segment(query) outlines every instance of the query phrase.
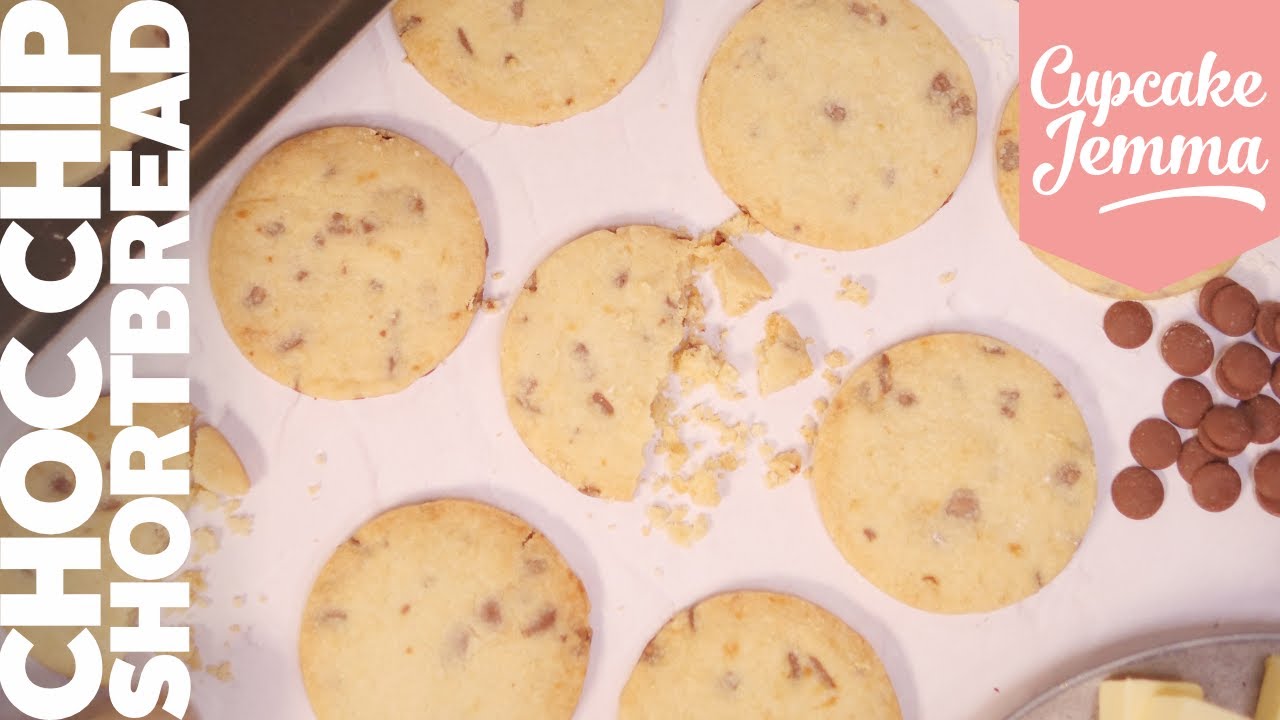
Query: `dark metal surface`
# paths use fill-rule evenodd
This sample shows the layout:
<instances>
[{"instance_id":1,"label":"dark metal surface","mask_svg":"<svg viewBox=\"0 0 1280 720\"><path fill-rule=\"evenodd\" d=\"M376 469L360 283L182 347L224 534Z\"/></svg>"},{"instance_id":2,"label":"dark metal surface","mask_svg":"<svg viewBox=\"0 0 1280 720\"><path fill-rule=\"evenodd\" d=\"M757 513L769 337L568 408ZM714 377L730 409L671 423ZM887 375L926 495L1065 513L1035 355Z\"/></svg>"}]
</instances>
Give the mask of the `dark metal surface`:
<instances>
[{"instance_id":1,"label":"dark metal surface","mask_svg":"<svg viewBox=\"0 0 1280 720\"><path fill-rule=\"evenodd\" d=\"M191 34L191 98L183 106L183 120L191 127L190 170L193 196L386 6L388 0L283 0L275 3L256 0L170 0L184 14ZM21 307L0 285L0 349L15 336L37 353L75 316L76 311L54 315L36 314ZM22 226L35 237L27 261L35 277L52 280L67 276L72 264L70 247L63 239L80 221L23 221ZM111 213L106 173L86 184L103 188L103 218L91 222L105 246L111 230L123 215ZM167 147L145 140L133 146L135 154L163 154ZM169 221L171 213L149 215L157 224ZM109 276L104 262L103 282Z\"/></svg>"}]
</instances>

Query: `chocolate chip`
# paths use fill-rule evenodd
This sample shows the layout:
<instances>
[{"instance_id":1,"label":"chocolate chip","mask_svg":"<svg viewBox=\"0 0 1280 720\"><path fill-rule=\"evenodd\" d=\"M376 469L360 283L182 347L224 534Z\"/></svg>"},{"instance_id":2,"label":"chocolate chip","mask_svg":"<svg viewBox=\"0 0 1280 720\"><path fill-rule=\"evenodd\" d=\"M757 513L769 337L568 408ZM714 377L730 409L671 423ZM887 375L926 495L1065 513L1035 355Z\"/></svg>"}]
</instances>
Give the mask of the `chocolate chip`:
<instances>
[{"instance_id":1,"label":"chocolate chip","mask_svg":"<svg viewBox=\"0 0 1280 720\"><path fill-rule=\"evenodd\" d=\"M1176 427L1163 419L1149 418L1138 423L1131 434L1129 442L1131 453L1136 461L1144 467L1155 470L1167 468L1176 462L1181 446L1181 438Z\"/></svg>"},{"instance_id":2,"label":"chocolate chip","mask_svg":"<svg viewBox=\"0 0 1280 720\"><path fill-rule=\"evenodd\" d=\"M1162 405L1166 417L1176 426L1187 429L1194 429L1199 426L1204 416L1213 405L1210 391L1201 383L1191 378L1180 378L1169 385L1163 396Z\"/></svg>"},{"instance_id":3,"label":"chocolate chip","mask_svg":"<svg viewBox=\"0 0 1280 720\"><path fill-rule=\"evenodd\" d=\"M1003 143L998 153L998 162L1000 167L1003 171L1010 172L1018 170L1020 162L1020 147L1017 141L1009 140Z\"/></svg>"},{"instance_id":4,"label":"chocolate chip","mask_svg":"<svg viewBox=\"0 0 1280 720\"><path fill-rule=\"evenodd\" d=\"M845 120L847 116L847 112L845 108L835 103L828 103L824 109L826 116L834 122L841 122Z\"/></svg>"},{"instance_id":5,"label":"chocolate chip","mask_svg":"<svg viewBox=\"0 0 1280 720\"><path fill-rule=\"evenodd\" d=\"M259 306L264 302L267 296L267 291L263 288L259 286L254 286L246 297L245 305L249 307Z\"/></svg>"},{"instance_id":6,"label":"chocolate chip","mask_svg":"<svg viewBox=\"0 0 1280 720\"><path fill-rule=\"evenodd\" d=\"M1240 408L1218 405L1209 410L1200 426L1201 442L1208 451L1220 457L1231 457L1243 451L1252 440L1254 431L1244 413Z\"/></svg>"},{"instance_id":7,"label":"chocolate chip","mask_svg":"<svg viewBox=\"0 0 1280 720\"><path fill-rule=\"evenodd\" d=\"M834 680L825 668L823 664L815 657L811 655L809 657L809 664L814 670L821 683L834 690L837 686Z\"/></svg>"},{"instance_id":8,"label":"chocolate chip","mask_svg":"<svg viewBox=\"0 0 1280 720\"><path fill-rule=\"evenodd\" d=\"M1192 377L1202 374L1212 365L1214 354L1213 344L1207 333L1197 326L1187 322L1178 322L1171 326L1162 336L1160 348L1161 354L1167 365L1181 376Z\"/></svg>"},{"instance_id":9,"label":"chocolate chip","mask_svg":"<svg viewBox=\"0 0 1280 720\"><path fill-rule=\"evenodd\" d=\"M457 27L457 37L464 50L470 55L474 55L474 51L464 30L461 27Z\"/></svg>"},{"instance_id":10,"label":"chocolate chip","mask_svg":"<svg viewBox=\"0 0 1280 720\"><path fill-rule=\"evenodd\" d=\"M403 35L410 30L421 25L422 21L421 16L413 15L408 18L397 28L397 32L399 35Z\"/></svg>"},{"instance_id":11,"label":"chocolate chip","mask_svg":"<svg viewBox=\"0 0 1280 720\"><path fill-rule=\"evenodd\" d=\"M1207 322L1212 324L1211 307L1214 296L1221 290L1226 287L1236 284L1234 280L1224 276L1219 276L1208 281L1201 289L1198 298L1197 307L1199 315Z\"/></svg>"},{"instance_id":12,"label":"chocolate chip","mask_svg":"<svg viewBox=\"0 0 1280 720\"><path fill-rule=\"evenodd\" d=\"M936 74L932 82L932 87L933 91L941 93L947 92L952 88L952 84L948 76L944 73L941 72Z\"/></svg>"},{"instance_id":13,"label":"chocolate chip","mask_svg":"<svg viewBox=\"0 0 1280 720\"><path fill-rule=\"evenodd\" d=\"M482 606L480 612L480 616L483 621L490 625L500 625L502 621L501 607L496 599L488 599Z\"/></svg>"},{"instance_id":14,"label":"chocolate chip","mask_svg":"<svg viewBox=\"0 0 1280 720\"><path fill-rule=\"evenodd\" d=\"M976 494L968 488L961 488L954 491L949 498L945 511L948 516L965 520L978 520L981 514L980 503Z\"/></svg>"},{"instance_id":15,"label":"chocolate chip","mask_svg":"<svg viewBox=\"0 0 1280 720\"><path fill-rule=\"evenodd\" d=\"M546 631L553 627L556 621L557 612L555 608L547 608L530 624L524 627L521 632L524 637L531 637Z\"/></svg>"},{"instance_id":16,"label":"chocolate chip","mask_svg":"<svg viewBox=\"0 0 1280 720\"><path fill-rule=\"evenodd\" d=\"M1195 473L1191 482L1192 495L1197 505L1210 512L1221 512L1233 506L1241 494L1241 480L1237 471L1225 462L1212 462L1204 466Z\"/></svg>"},{"instance_id":17,"label":"chocolate chip","mask_svg":"<svg viewBox=\"0 0 1280 720\"><path fill-rule=\"evenodd\" d=\"M1203 446L1198 438L1193 436L1184 442L1180 451L1177 462L1178 472L1185 481L1189 483L1199 469L1205 465L1218 459Z\"/></svg>"},{"instance_id":18,"label":"chocolate chip","mask_svg":"<svg viewBox=\"0 0 1280 720\"><path fill-rule=\"evenodd\" d=\"M1153 321L1150 313L1143 304L1133 301L1121 301L1112 305L1105 314L1103 324L1105 334L1112 343L1121 348L1134 349L1142 346L1151 336L1153 329Z\"/></svg>"},{"instance_id":19,"label":"chocolate chip","mask_svg":"<svg viewBox=\"0 0 1280 720\"><path fill-rule=\"evenodd\" d=\"M592 395L591 400L605 415L610 416L614 415L615 409L609 400L600 392L597 392Z\"/></svg>"},{"instance_id":20,"label":"chocolate chip","mask_svg":"<svg viewBox=\"0 0 1280 720\"><path fill-rule=\"evenodd\" d=\"M1255 496L1258 501L1261 508L1266 512L1274 516L1280 517L1280 500L1264 496L1258 493L1255 486Z\"/></svg>"},{"instance_id":21,"label":"chocolate chip","mask_svg":"<svg viewBox=\"0 0 1280 720\"><path fill-rule=\"evenodd\" d=\"M514 0L511 6L511 12L514 20L518 21L522 19L524 15L524 10L525 0Z\"/></svg>"},{"instance_id":22,"label":"chocolate chip","mask_svg":"<svg viewBox=\"0 0 1280 720\"><path fill-rule=\"evenodd\" d=\"M1138 520L1150 518L1157 512L1163 503L1165 491L1162 483L1155 473L1148 469L1140 467L1129 467L1118 473L1111 485L1112 502L1121 514L1131 519Z\"/></svg>"},{"instance_id":23,"label":"chocolate chip","mask_svg":"<svg viewBox=\"0 0 1280 720\"><path fill-rule=\"evenodd\" d=\"M876 531L870 528L864 528L863 533L869 542L873 542L877 539L878 535Z\"/></svg>"},{"instance_id":24,"label":"chocolate chip","mask_svg":"<svg viewBox=\"0 0 1280 720\"><path fill-rule=\"evenodd\" d=\"M1246 400L1258 395L1267 384L1271 374L1270 362L1265 352L1260 348L1249 343L1241 342L1232 345L1225 350L1215 369L1215 378L1223 392L1237 400Z\"/></svg>"},{"instance_id":25,"label":"chocolate chip","mask_svg":"<svg viewBox=\"0 0 1280 720\"><path fill-rule=\"evenodd\" d=\"M1240 404L1240 408L1253 429L1253 437L1251 441L1255 444L1266 445L1274 442L1280 438L1280 402L1266 395L1259 395Z\"/></svg>"},{"instance_id":26,"label":"chocolate chip","mask_svg":"<svg viewBox=\"0 0 1280 720\"><path fill-rule=\"evenodd\" d=\"M54 493L59 496L64 498L70 496L75 488L75 484L73 480L62 474L56 474L50 482L50 486Z\"/></svg>"},{"instance_id":27,"label":"chocolate chip","mask_svg":"<svg viewBox=\"0 0 1280 720\"><path fill-rule=\"evenodd\" d=\"M1257 495L1261 498L1266 498L1280 503L1280 451L1271 451L1261 457L1256 463L1253 470L1253 476Z\"/></svg>"},{"instance_id":28,"label":"chocolate chip","mask_svg":"<svg viewBox=\"0 0 1280 720\"><path fill-rule=\"evenodd\" d=\"M952 119L973 115L975 111L972 99L967 95L959 95L951 104L950 109Z\"/></svg>"},{"instance_id":29,"label":"chocolate chip","mask_svg":"<svg viewBox=\"0 0 1280 720\"><path fill-rule=\"evenodd\" d=\"M273 237L281 235L286 229L283 223L279 221L272 221L258 228L259 232L265 235Z\"/></svg>"},{"instance_id":30,"label":"chocolate chip","mask_svg":"<svg viewBox=\"0 0 1280 720\"><path fill-rule=\"evenodd\" d=\"M1213 295L1210 302L1210 323L1225 334L1234 337L1239 337L1248 333L1254 328L1259 308L1255 296L1246 288L1237 284L1232 284L1224 287Z\"/></svg>"},{"instance_id":31,"label":"chocolate chip","mask_svg":"<svg viewBox=\"0 0 1280 720\"><path fill-rule=\"evenodd\" d=\"M1280 352L1280 302L1264 302L1259 307L1254 329L1255 336L1261 345L1272 352Z\"/></svg>"},{"instance_id":32,"label":"chocolate chip","mask_svg":"<svg viewBox=\"0 0 1280 720\"><path fill-rule=\"evenodd\" d=\"M1273 394L1280 397L1280 359L1279 359L1273 364L1272 375L1270 381L1270 387Z\"/></svg>"},{"instance_id":33,"label":"chocolate chip","mask_svg":"<svg viewBox=\"0 0 1280 720\"><path fill-rule=\"evenodd\" d=\"M1082 474L1078 465L1073 462L1067 462L1057 468L1054 473L1054 482L1059 485L1067 487L1072 487L1077 483Z\"/></svg>"}]
</instances>

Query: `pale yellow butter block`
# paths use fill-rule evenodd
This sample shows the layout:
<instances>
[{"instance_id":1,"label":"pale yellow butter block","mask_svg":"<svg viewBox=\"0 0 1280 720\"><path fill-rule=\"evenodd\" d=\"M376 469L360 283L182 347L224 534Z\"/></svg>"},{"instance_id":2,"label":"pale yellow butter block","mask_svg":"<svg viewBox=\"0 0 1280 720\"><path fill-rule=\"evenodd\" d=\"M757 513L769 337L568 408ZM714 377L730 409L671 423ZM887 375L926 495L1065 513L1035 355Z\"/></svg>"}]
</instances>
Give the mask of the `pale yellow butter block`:
<instances>
[{"instance_id":1,"label":"pale yellow butter block","mask_svg":"<svg viewBox=\"0 0 1280 720\"><path fill-rule=\"evenodd\" d=\"M1148 702L1145 714L1134 720L1248 720L1246 717L1219 707L1200 699L1190 697L1170 695L1157 695Z\"/></svg>"},{"instance_id":2,"label":"pale yellow butter block","mask_svg":"<svg viewBox=\"0 0 1280 720\"><path fill-rule=\"evenodd\" d=\"M1170 696L1203 699L1204 695L1202 688L1194 683L1182 682L1173 682L1145 679L1104 680L1099 691L1099 720L1144 720L1146 710L1152 698L1159 696Z\"/></svg>"},{"instance_id":3,"label":"pale yellow butter block","mask_svg":"<svg viewBox=\"0 0 1280 720\"><path fill-rule=\"evenodd\" d=\"M194 482L209 490L222 495L237 496L246 494L249 489L249 480L242 462L228 441L217 429L210 426L202 426L195 430L192 471Z\"/></svg>"},{"instance_id":4,"label":"pale yellow butter block","mask_svg":"<svg viewBox=\"0 0 1280 720\"><path fill-rule=\"evenodd\" d=\"M1272 655L1266 659L1264 675L1260 694L1255 713L1255 720L1280 720L1280 655Z\"/></svg>"}]
</instances>

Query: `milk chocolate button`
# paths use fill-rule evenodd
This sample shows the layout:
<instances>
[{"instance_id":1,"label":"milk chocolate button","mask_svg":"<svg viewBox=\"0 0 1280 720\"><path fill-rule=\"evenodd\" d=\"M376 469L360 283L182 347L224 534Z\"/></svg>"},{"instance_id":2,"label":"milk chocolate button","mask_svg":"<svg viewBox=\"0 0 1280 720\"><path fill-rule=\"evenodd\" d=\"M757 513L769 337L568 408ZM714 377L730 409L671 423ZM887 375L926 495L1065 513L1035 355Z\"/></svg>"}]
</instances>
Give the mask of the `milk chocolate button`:
<instances>
[{"instance_id":1,"label":"milk chocolate button","mask_svg":"<svg viewBox=\"0 0 1280 720\"><path fill-rule=\"evenodd\" d=\"M1280 302L1265 302L1260 305L1254 329L1255 336L1261 345L1272 352L1280 352Z\"/></svg>"},{"instance_id":2,"label":"milk chocolate button","mask_svg":"<svg viewBox=\"0 0 1280 720\"><path fill-rule=\"evenodd\" d=\"M1130 436L1130 448L1132 456L1140 465L1153 470L1163 469L1173 465L1176 461L1181 448L1181 438L1177 429L1167 421L1150 417L1137 424Z\"/></svg>"},{"instance_id":3,"label":"milk chocolate button","mask_svg":"<svg viewBox=\"0 0 1280 720\"><path fill-rule=\"evenodd\" d=\"M1219 291L1228 286L1236 284L1236 282L1225 276L1219 276L1208 281L1201 289L1198 300L1198 311L1201 317L1208 322L1212 323L1211 313L1210 311L1213 298Z\"/></svg>"},{"instance_id":4,"label":"milk chocolate button","mask_svg":"<svg viewBox=\"0 0 1280 720\"><path fill-rule=\"evenodd\" d=\"M1280 438L1280 402L1266 395L1259 395L1240 404L1240 408L1253 429L1252 443L1264 445L1272 443Z\"/></svg>"},{"instance_id":5,"label":"milk chocolate button","mask_svg":"<svg viewBox=\"0 0 1280 720\"><path fill-rule=\"evenodd\" d=\"M1274 516L1280 517L1280 500L1269 498L1258 494L1255 487L1255 494L1259 503L1263 510Z\"/></svg>"},{"instance_id":6,"label":"milk chocolate button","mask_svg":"<svg viewBox=\"0 0 1280 720\"><path fill-rule=\"evenodd\" d=\"M1270 382L1270 386L1273 394L1280 397L1280 359L1277 359L1272 369L1272 374Z\"/></svg>"},{"instance_id":7,"label":"milk chocolate button","mask_svg":"<svg viewBox=\"0 0 1280 720\"><path fill-rule=\"evenodd\" d=\"M1202 374L1210 367L1213 361L1214 351L1213 343L1206 332L1197 326L1187 322L1178 322L1171 326L1162 336L1160 348L1161 354L1168 366L1180 375L1192 377Z\"/></svg>"},{"instance_id":8,"label":"milk chocolate button","mask_svg":"<svg viewBox=\"0 0 1280 720\"><path fill-rule=\"evenodd\" d=\"M1189 483L1199 469L1205 465L1218 459L1204 448L1197 437L1191 437L1184 442L1178 457L1177 464L1178 471L1182 478Z\"/></svg>"},{"instance_id":9,"label":"milk chocolate button","mask_svg":"<svg viewBox=\"0 0 1280 720\"><path fill-rule=\"evenodd\" d=\"M1153 329L1153 321L1150 313L1143 304L1133 301L1120 301L1112 305L1105 314L1103 324L1105 334L1112 343L1123 349L1134 349L1142 346L1151 336Z\"/></svg>"},{"instance_id":10,"label":"milk chocolate button","mask_svg":"<svg viewBox=\"0 0 1280 720\"><path fill-rule=\"evenodd\" d=\"M1211 393L1202 383L1190 378L1180 378L1169 385L1163 396L1162 403L1164 413L1171 423L1179 427L1187 429L1193 429L1199 426L1204 416L1213 404Z\"/></svg>"},{"instance_id":11,"label":"milk chocolate button","mask_svg":"<svg viewBox=\"0 0 1280 720\"><path fill-rule=\"evenodd\" d=\"M1210 321L1212 325L1227 335L1234 337L1240 337L1250 332L1254 328L1259 308L1255 296L1246 288L1237 284L1233 284L1223 288L1213 295L1210 304Z\"/></svg>"},{"instance_id":12,"label":"milk chocolate button","mask_svg":"<svg viewBox=\"0 0 1280 720\"><path fill-rule=\"evenodd\" d=\"M1199 428L1201 443L1208 451L1220 457L1232 457L1242 452L1253 439L1253 429L1243 411L1235 407L1218 405L1209 410Z\"/></svg>"},{"instance_id":13,"label":"milk chocolate button","mask_svg":"<svg viewBox=\"0 0 1280 720\"><path fill-rule=\"evenodd\" d=\"M1215 369L1215 378L1219 386L1227 395L1240 400L1246 400L1258 395L1269 382L1271 373L1271 364L1265 352L1254 344L1241 342L1229 346L1223 353Z\"/></svg>"},{"instance_id":14,"label":"milk chocolate button","mask_svg":"<svg viewBox=\"0 0 1280 720\"><path fill-rule=\"evenodd\" d=\"M1149 518L1158 511L1164 500L1164 487L1160 480L1151 470L1140 467L1130 467L1121 471L1112 482L1111 489L1112 500L1118 511L1126 517L1137 520Z\"/></svg>"},{"instance_id":15,"label":"milk chocolate button","mask_svg":"<svg viewBox=\"0 0 1280 720\"><path fill-rule=\"evenodd\" d=\"M1222 512L1235 504L1241 494L1242 484L1238 472L1225 462L1214 462L1203 466L1193 477L1191 484L1193 498L1200 507L1211 512Z\"/></svg>"},{"instance_id":16,"label":"milk chocolate button","mask_svg":"<svg viewBox=\"0 0 1280 720\"><path fill-rule=\"evenodd\" d=\"M1280 503L1280 451L1271 451L1260 458L1254 466L1253 474L1256 492L1260 498L1265 498Z\"/></svg>"}]
</instances>

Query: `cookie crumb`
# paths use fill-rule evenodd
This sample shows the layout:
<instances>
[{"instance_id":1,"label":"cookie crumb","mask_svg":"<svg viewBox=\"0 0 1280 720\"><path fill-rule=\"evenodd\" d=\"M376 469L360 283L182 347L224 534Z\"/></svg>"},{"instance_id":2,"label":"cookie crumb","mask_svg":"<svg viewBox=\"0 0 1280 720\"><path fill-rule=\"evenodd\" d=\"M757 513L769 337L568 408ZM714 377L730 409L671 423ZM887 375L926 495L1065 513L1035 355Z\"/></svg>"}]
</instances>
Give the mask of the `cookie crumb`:
<instances>
[{"instance_id":1,"label":"cookie crumb","mask_svg":"<svg viewBox=\"0 0 1280 720\"><path fill-rule=\"evenodd\" d=\"M210 527L202 527L193 531L192 538L192 559L197 562L206 556L215 552L220 549L220 539L216 530Z\"/></svg>"},{"instance_id":2,"label":"cookie crumb","mask_svg":"<svg viewBox=\"0 0 1280 720\"><path fill-rule=\"evenodd\" d=\"M802 465L802 459L800 453L796 450L792 449L779 452L769 459L766 480L766 487L771 488L779 487L788 483L800 472Z\"/></svg>"},{"instance_id":3,"label":"cookie crumb","mask_svg":"<svg viewBox=\"0 0 1280 720\"><path fill-rule=\"evenodd\" d=\"M225 683L230 682L234 679L231 669L231 665L229 661L225 661L216 665L206 665L205 672L221 682Z\"/></svg>"},{"instance_id":4,"label":"cookie crumb","mask_svg":"<svg viewBox=\"0 0 1280 720\"><path fill-rule=\"evenodd\" d=\"M250 483L242 462L224 435L211 426L206 425L196 429L193 436L191 475L194 482L200 486L221 495L239 496L248 492Z\"/></svg>"},{"instance_id":5,"label":"cookie crumb","mask_svg":"<svg viewBox=\"0 0 1280 720\"><path fill-rule=\"evenodd\" d=\"M226 520L229 528L233 534L241 536L248 536L253 532L254 519L252 515L243 514L231 516Z\"/></svg>"},{"instance_id":6,"label":"cookie crumb","mask_svg":"<svg viewBox=\"0 0 1280 720\"><path fill-rule=\"evenodd\" d=\"M939 284L943 285L947 285L954 281L957 275L956 271L948 271L939 275L938 280Z\"/></svg>"},{"instance_id":7,"label":"cookie crumb","mask_svg":"<svg viewBox=\"0 0 1280 720\"><path fill-rule=\"evenodd\" d=\"M697 255L701 263L710 268L711 277L726 313L731 317L742 316L760 302L773 297L773 287L758 267L743 253L727 241L713 242L713 244L699 248Z\"/></svg>"},{"instance_id":8,"label":"cookie crumb","mask_svg":"<svg viewBox=\"0 0 1280 720\"><path fill-rule=\"evenodd\" d=\"M863 285L849 276L845 276L841 281L840 289L836 294L836 299L844 301L853 302L863 307L868 306L872 298L870 291Z\"/></svg>"},{"instance_id":9,"label":"cookie crumb","mask_svg":"<svg viewBox=\"0 0 1280 720\"><path fill-rule=\"evenodd\" d=\"M794 385L812 374L814 368L807 349L808 342L801 336L792 323L779 313L773 313L766 320L765 336L756 347L758 383L760 395L765 396Z\"/></svg>"}]
</instances>

